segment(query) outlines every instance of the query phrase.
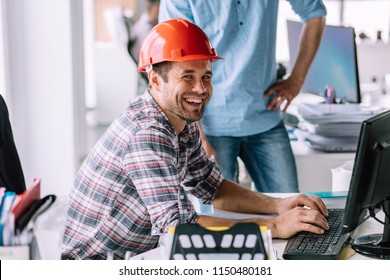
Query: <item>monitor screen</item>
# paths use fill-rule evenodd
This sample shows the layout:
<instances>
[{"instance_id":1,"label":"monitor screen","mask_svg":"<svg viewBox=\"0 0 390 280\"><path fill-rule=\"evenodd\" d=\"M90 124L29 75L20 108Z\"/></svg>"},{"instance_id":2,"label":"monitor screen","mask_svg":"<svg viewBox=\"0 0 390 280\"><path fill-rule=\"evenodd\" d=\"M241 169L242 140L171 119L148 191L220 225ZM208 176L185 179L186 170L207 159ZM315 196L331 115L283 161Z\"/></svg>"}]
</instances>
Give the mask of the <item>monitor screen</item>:
<instances>
[{"instance_id":1,"label":"monitor screen","mask_svg":"<svg viewBox=\"0 0 390 280\"><path fill-rule=\"evenodd\" d=\"M313 61L301 90L301 91L315 94L323 96L326 86L332 87L335 91L336 101L341 102L360 103L361 99L360 92L356 47L354 28L348 27L326 25L323 34L320 46ZM296 60L301 30L303 25L301 22L287 20L287 24L290 56L290 69L292 68Z\"/></svg>"},{"instance_id":2,"label":"monitor screen","mask_svg":"<svg viewBox=\"0 0 390 280\"><path fill-rule=\"evenodd\" d=\"M362 222L371 217L377 220L377 214L381 209L385 214L385 221L378 221L385 224L383 234L375 234L356 239L352 244L355 250L367 255L372 255L375 257L386 256L390 258L390 176L389 168L390 166L390 111L386 111L368 119L362 123L359 141L348 195L346 205L344 219L344 232L351 232L357 228Z\"/></svg>"}]
</instances>

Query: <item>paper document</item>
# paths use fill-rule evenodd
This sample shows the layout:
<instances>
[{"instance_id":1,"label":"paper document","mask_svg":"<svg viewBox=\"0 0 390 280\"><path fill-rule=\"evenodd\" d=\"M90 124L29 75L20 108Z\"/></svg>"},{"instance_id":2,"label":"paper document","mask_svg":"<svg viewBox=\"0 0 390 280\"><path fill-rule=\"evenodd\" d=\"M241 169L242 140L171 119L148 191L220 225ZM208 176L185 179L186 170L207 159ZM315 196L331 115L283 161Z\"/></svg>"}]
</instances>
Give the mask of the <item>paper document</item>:
<instances>
[{"instance_id":1,"label":"paper document","mask_svg":"<svg viewBox=\"0 0 390 280\"><path fill-rule=\"evenodd\" d=\"M361 122L354 122L350 123L346 122L341 122L337 123L335 122L319 124L312 124L308 122L304 122L300 127L308 131L309 133L327 137L359 137L361 126Z\"/></svg>"},{"instance_id":2,"label":"paper document","mask_svg":"<svg viewBox=\"0 0 390 280\"><path fill-rule=\"evenodd\" d=\"M303 103L298 105L298 113L300 118L312 124L337 123L345 122L356 123L360 123L372 116L384 111L384 110L377 106L374 107L370 106L366 106L359 104L309 104Z\"/></svg>"},{"instance_id":3,"label":"paper document","mask_svg":"<svg viewBox=\"0 0 390 280\"><path fill-rule=\"evenodd\" d=\"M357 148L358 137L327 137L319 135L313 134L303 131L297 129L294 132L298 139L305 142L310 148L321 151L330 152L355 152Z\"/></svg>"}]
</instances>

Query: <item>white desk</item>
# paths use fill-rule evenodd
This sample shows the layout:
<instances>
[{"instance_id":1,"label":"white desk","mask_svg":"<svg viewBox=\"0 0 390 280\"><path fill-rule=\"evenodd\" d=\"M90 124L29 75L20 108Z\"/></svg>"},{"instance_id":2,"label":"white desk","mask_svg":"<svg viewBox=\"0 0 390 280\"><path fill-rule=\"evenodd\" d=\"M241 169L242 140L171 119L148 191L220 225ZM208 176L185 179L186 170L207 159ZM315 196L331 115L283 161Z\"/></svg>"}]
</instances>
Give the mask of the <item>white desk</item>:
<instances>
[{"instance_id":1,"label":"white desk","mask_svg":"<svg viewBox=\"0 0 390 280\"><path fill-rule=\"evenodd\" d=\"M352 235L352 237L360 236L364 234L377 233L382 232L382 226L377 222L372 219L369 219L357 228ZM162 254L162 249L163 248L159 247L142 254L140 254L131 258L133 260L159 260L163 259ZM243 219L259 216L260 215L249 214L235 213L217 209L214 210L213 216L224 218ZM285 247L287 243L287 239L273 239L273 245L276 255L278 259L282 259L282 255ZM345 204L345 198L333 198L329 199L323 199L328 208L343 208ZM370 259L366 257L359 254L356 254L347 259L351 260L355 260ZM279 197L285 197L293 194L284 194L268 194Z\"/></svg>"}]
</instances>

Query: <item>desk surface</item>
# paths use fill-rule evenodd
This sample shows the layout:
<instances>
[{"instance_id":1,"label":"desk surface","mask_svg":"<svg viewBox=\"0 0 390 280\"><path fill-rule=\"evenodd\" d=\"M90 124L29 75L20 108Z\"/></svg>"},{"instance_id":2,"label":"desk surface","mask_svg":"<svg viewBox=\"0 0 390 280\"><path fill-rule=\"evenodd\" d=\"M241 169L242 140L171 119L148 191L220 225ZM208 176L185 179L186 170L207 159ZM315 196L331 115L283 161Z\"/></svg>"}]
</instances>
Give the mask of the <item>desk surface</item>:
<instances>
[{"instance_id":1,"label":"desk surface","mask_svg":"<svg viewBox=\"0 0 390 280\"><path fill-rule=\"evenodd\" d=\"M372 219L369 219L357 228L353 233L352 238L356 236L360 236L364 234L376 233L381 232L382 228L380 224ZM263 215L245 214L232 212L216 209L214 211L211 215L222 218L243 219L254 217L265 216ZM130 259L137 260L159 260L163 259L162 254L162 249L163 248L159 247L139 255L135 256ZM275 251L276 255L278 259L282 259L282 255L285 247L287 243L287 239L273 239L273 247ZM345 204L345 198L324 198L323 200L328 208L343 208ZM366 257L359 254L355 254L347 259L355 260L370 259ZM286 197L294 194L282 193L268 194L269 195L280 197Z\"/></svg>"}]
</instances>

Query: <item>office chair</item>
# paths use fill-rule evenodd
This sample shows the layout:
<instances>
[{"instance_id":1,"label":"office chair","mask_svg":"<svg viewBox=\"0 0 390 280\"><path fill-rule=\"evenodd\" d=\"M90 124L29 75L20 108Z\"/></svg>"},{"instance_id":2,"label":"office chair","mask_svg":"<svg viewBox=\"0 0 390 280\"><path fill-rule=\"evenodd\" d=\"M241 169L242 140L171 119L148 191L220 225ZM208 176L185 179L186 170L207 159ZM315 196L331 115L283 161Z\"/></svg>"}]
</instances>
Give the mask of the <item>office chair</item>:
<instances>
[{"instance_id":1,"label":"office chair","mask_svg":"<svg viewBox=\"0 0 390 280\"><path fill-rule=\"evenodd\" d=\"M127 49L129 54L131 58L137 66L138 68L138 58L134 57L131 52L131 49L134 43L134 42L131 38L128 40ZM144 72L140 72L139 74L146 83L147 85L149 82L148 77L146 73Z\"/></svg>"},{"instance_id":2,"label":"office chair","mask_svg":"<svg viewBox=\"0 0 390 280\"><path fill-rule=\"evenodd\" d=\"M25 180L22 168L17 150L15 145L12 131L11 126L9 119L9 113L5 101L0 94L0 187L4 187L8 191L12 191L18 194L23 193L26 189Z\"/></svg>"}]
</instances>

